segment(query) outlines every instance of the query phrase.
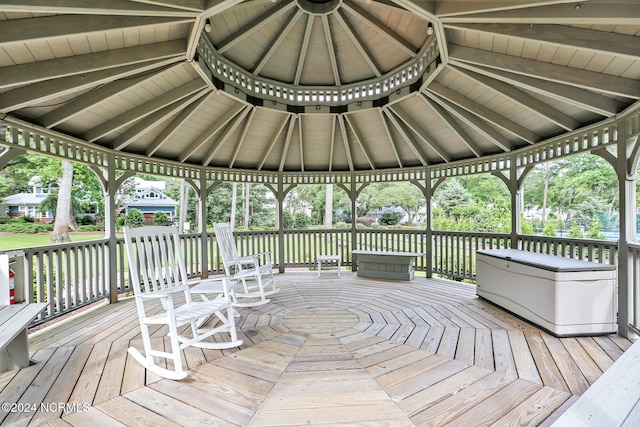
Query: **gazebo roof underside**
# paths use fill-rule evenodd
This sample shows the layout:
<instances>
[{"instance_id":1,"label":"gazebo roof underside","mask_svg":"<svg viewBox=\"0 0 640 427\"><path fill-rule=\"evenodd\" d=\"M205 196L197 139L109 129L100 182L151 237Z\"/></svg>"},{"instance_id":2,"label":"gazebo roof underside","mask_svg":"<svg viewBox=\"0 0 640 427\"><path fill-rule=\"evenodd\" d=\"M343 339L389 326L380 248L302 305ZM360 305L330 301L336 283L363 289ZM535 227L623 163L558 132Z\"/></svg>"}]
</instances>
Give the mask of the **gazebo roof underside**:
<instances>
[{"instance_id":1,"label":"gazebo roof underside","mask_svg":"<svg viewBox=\"0 0 640 427\"><path fill-rule=\"evenodd\" d=\"M12 117L103 148L196 166L265 172L356 172L414 168L508 153L616 116L640 99L640 3L635 0L541 1L279 0L55 0L0 0L0 118Z\"/></svg>"}]
</instances>

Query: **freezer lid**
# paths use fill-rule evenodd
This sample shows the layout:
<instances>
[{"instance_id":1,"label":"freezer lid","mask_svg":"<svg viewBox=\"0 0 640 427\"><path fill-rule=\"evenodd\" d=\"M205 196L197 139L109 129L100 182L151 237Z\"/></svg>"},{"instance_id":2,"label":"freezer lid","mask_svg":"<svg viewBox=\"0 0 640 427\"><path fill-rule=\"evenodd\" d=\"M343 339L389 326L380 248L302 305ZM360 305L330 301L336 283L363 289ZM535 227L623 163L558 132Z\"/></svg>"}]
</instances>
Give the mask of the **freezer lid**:
<instances>
[{"instance_id":1,"label":"freezer lid","mask_svg":"<svg viewBox=\"0 0 640 427\"><path fill-rule=\"evenodd\" d=\"M513 249L494 249L490 250L477 250L475 253L531 266L550 271L559 272L603 271L611 271L616 270L615 265L605 264L598 263L533 252Z\"/></svg>"}]
</instances>

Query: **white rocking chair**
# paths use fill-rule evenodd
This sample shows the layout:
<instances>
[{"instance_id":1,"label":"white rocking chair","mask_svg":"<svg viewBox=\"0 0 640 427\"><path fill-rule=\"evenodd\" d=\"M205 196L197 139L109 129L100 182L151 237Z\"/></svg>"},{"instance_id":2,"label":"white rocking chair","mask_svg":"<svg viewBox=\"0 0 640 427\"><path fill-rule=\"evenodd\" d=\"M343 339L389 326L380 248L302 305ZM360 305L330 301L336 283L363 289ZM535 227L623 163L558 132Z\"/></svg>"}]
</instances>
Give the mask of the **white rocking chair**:
<instances>
[{"instance_id":1,"label":"white rocking chair","mask_svg":"<svg viewBox=\"0 0 640 427\"><path fill-rule=\"evenodd\" d=\"M131 229L125 227L124 232L131 284L134 290L144 348L144 355L132 346L127 350L137 361L150 371L160 376L171 379L184 379L187 375L182 366L181 350L189 346L211 349L226 349L240 346L243 341L238 339L234 319L234 310L230 296L228 279L224 279L220 295L215 299L207 301L193 301L190 289L191 282L187 283L187 276L178 233L175 227L151 226ZM170 352L152 349L149 330L149 325L167 325L171 348ZM165 358L173 362L173 370L159 366L154 360L154 356ZM214 325L209 329L201 329L197 322L206 317L212 317L209 321ZM179 328L186 325L191 325L183 331L191 330L191 337L179 335ZM217 342L204 342L203 340L215 334L222 334ZM158 312L158 299L162 303L162 310Z\"/></svg>"},{"instance_id":2,"label":"white rocking chair","mask_svg":"<svg viewBox=\"0 0 640 427\"><path fill-rule=\"evenodd\" d=\"M225 223L214 224L216 239L227 277L235 281L242 282L242 291L235 290L236 300L243 299L250 299L254 301L237 302L233 305L241 307L251 307L265 304L271 301L267 297L278 292L273 275L270 252L265 252L247 256L239 256L234 237L229 224ZM264 264L259 263L261 256L265 259Z\"/></svg>"}]
</instances>

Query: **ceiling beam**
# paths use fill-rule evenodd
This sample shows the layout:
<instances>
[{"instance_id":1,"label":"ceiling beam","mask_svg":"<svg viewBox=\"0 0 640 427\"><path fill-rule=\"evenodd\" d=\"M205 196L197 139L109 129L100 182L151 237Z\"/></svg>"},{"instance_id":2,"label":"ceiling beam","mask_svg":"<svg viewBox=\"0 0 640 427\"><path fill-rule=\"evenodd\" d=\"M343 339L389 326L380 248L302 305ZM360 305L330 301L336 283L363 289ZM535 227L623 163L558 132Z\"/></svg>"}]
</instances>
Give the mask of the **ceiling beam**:
<instances>
[{"instance_id":1,"label":"ceiling beam","mask_svg":"<svg viewBox=\"0 0 640 427\"><path fill-rule=\"evenodd\" d=\"M56 15L54 16L37 17L29 19L28 25L21 19L5 20L0 27L0 48L11 44L42 40L49 41L58 38L116 30L121 30L134 27L140 28L163 25L173 25L192 22L194 18L186 17L160 17L104 15Z\"/></svg>"},{"instance_id":2,"label":"ceiling beam","mask_svg":"<svg viewBox=\"0 0 640 427\"><path fill-rule=\"evenodd\" d=\"M285 12L292 8L296 3L289 1L281 1L272 7L231 34L217 44L217 49L219 53L223 53L267 24L272 22Z\"/></svg>"},{"instance_id":3,"label":"ceiling beam","mask_svg":"<svg viewBox=\"0 0 640 427\"><path fill-rule=\"evenodd\" d=\"M332 39L330 26L327 15L322 15L321 18L326 41L326 44L329 54L331 66L334 78L334 86L340 86L341 82L339 70L337 60L337 56L335 51L335 47Z\"/></svg>"},{"instance_id":4,"label":"ceiling beam","mask_svg":"<svg viewBox=\"0 0 640 427\"><path fill-rule=\"evenodd\" d=\"M332 15L338 21L353 44L367 64L377 77L381 77L382 74L379 67L376 63L373 57L366 46L357 34L354 28L346 18L343 11L342 12L339 8L337 12Z\"/></svg>"},{"instance_id":5,"label":"ceiling beam","mask_svg":"<svg viewBox=\"0 0 640 427\"><path fill-rule=\"evenodd\" d=\"M460 23L464 22L471 23L515 23L538 24L581 25L611 25L612 21L617 25L638 25L640 21L640 5L636 2L613 1L607 2L595 3L584 1L579 3L571 1L564 4L547 5L543 7L528 8L529 7L485 13L445 16L439 15L444 24L455 22Z\"/></svg>"},{"instance_id":6,"label":"ceiling beam","mask_svg":"<svg viewBox=\"0 0 640 427\"><path fill-rule=\"evenodd\" d=\"M154 44L81 55L67 57L63 58L3 67L0 76L0 89L5 89L20 85L96 71L132 64L138 64L154 60L169 58L184 59L185 39Z\"/></svg>"},{"instance_id":7,"label":"ceiling beam","mask_svg":"<svg viewBox=\"0 0 640 427\"><path fill-rule=\"evenodd\" d=\"M519 104L533 113L542 116L565 130L569 131L577 129L580 125L578 121L521 90L507 83L465 69L452 66L451 68L463 74L486 87L495 91Z\"/></svg>"},{"instance_id":8,"label":"ceiling beam","mask_svg":"<svg viewBox=\"0 0 640 427\"><path fill-rule=\"evenodd\" d=\"M458 29L504 36L511 38L525 40L531 40L558 46L569 46L594 53L604 53L621 57L627 57L635 60L640 58L640 43L637 36L627 35L567 26L538 24L534 25L526 24L466 24L454 23L445 25L445 28Z\"/></svg>"},{"instance_id":9,"label":"ceiling beam","mask_svg":"<svg viewBox=\"0 0 640 427\"><path fill-rule=\"evenodd\" d=\"M119 151L125 148L134 142L138 138L153 129L168 118L184 108L195 100L201 97L205 93L209 92L208 87L187 97L178 100L166 106L143 118L116 138L112 144L112 149Z\"/></svg>"},{"instance_id":10,"label":"ceiling beam","mask_svg":"<svg viewBox=\"0 0 640 427\"><path fill-rule=\"evenodd\" d=\"M196 99L184 109L181 112L156 138L154 141L149 144L145 152L146 156L150 157L167 142L174 138L179 127L192 117L195 112L208 100L212 98L216 93L212 91L207 92L203 91L202 93L207 95Z\"/></svg>"},{"instance_id":11,"label":"ceiling beam","mask_svg":"<svg viewBox=\"0 0 640 427\"><path fill-rule=\"evenodd\" d=\"M459 61L512 72L524 75L566 84L590 90L596 92L603 92L612 95L636 99L640 98L640 81L636 79L630 79L554 64L518 57L455 45L449 45L449 57Z\"/></svg>"},{"instance_id":12,"label":"ceiling beam","mask_svg":"<svg viewBox=\"0 0 640 427\"><path fill-rule=\"evenodd\" d=\"M346 114L348 115L344 115L346 120L350 127L358 144L363 152L368 163L369 163L371 170L375 170L376 168L374 164L372 155L367 146L363 143L363 139L360 134L360 131L350 118L350 115Z\"/></svg>"},{"instance_id":13,"label":"ceiling beam","mask_svg":"<svg viewBox=\"0 0 640 427\"><path fill-rule=\"evenodd\" d=\"M278 33L275 37L269 44L266 50L261 55L253 69L253 74L258 75L273 54L282 43L297 21L304 13L299 9L296 9L289 15L287 24L281 27Z\"/></svg>"},{"instance_id":14,"label":"ceiling beam","mask_svg":"<svg viewBox=\"0 0 640 427\"><path fill-rule=\"evenodd\" d=\"M314 15L309 14L308 17L302 44L298 56L298 61L296 69L294 80L294 85L299 85L307 53L310 40L315 19Z\"/></svg>"},{"instance_id":15,"label":"ceiling beam","mask_svg":"<svg viewBox=\"0 0 640 427\"><path fill-rule=\"evenodd\" d=\"M487 121L472 113L438 96L434 93L428 91L424 91L423 94L437 103L471 127L480 134L503 151L508 153L512 148L507 140L505 142L505 137L490 125Z\"/></svg>"},{"instance_id":16,"label":"ceiling beam","mask_svg":"<svg viewBox=\"0 0 640 427\"><path fill-rule=\"evenodd\" d=\"M387 107L383 107L383 111L394 126L397 131L401 136L409 147L413 152L423 166L427 166L429 163L427 155L423 152L421 148L417 142L413 140L412 136L409 134L408 129L405 129L404 125L396 116L394 112Z\"/></svg>"},{"instance_id":17,"label":"ceiling beam","mask_svg":"<svg viewBox=\"0 0 640 427\"><path fill-rule=\"evenodd\" d=\"M279 172L283 172L286 161L286 158L288 154L289 148L293 135L295 127L296 122L299 117L298 115L292 115L289 124L281 156L280 163L278 170Z\"/></svg>"},{"instance_id":18,"label":"ceiling beam","mask_svg":"<svg viewBox=\"0 0 640 427\"><path fill-rule=\"evenodd\" d=\"M337 120L336 115L332 115L331 118L332 122L331 123L331 129L330 148L329 155L328 170L330 173L333 169L333 162L335 146L335 135L337 131Z\"/></svg>"},{"instance_id":19,"label":"ceiling beam","mask_svg":"<svg viewBox=\"0 0 640 427\"><path fill-rule=\"evenodd\" d=\"M429 98L423 94L422 95L423 99L443 121L459 138L469 149L476 157L482 157L483 155L482 149L476 144L468 133L462 128L451 114L440 105L434 102Z\"/></svg>"},{"instance_id":20,"label":"ceiling beam","mask_svg":"<svg viewBox=\"0 0 640 427\"><path fill-rule=\"evenodd\" d=\"M304 159L303 134L302 123L304 115L299 115L298 136L299 141L300 163L300 171L304 173Z\"/></svg>"},{"instance_id":21,"label":"ceiling beam","mask_svg":"<svg viewBox=\"0 0 640 427\"><path fill-rule=\"evenodd\" d=\"M186 97L207 87L206 83L199 79L195 79L191 81L152 99L107 121L85 132L81 137L87 141L92 142L104 137L113 132L157 111L174 102Z\"/></svg>"},{"instance_id":22,"label":"ceiling beam","mask_svg":"<svg viewBox=\"0 0 640 427\"><path fill-rule=\"evenodd\" d=\"M368 12L350 0L343 0L343 7L344 7L362 20L368 24L377 28L379 33L401 50L413 58L413 57L417 56L416 48L399 34L373 16Z\"/></svg>"},{"instance_id":23,"label":"ceiling beam","mask_svg":"<svg viewBox=\"0 0 640 427\"><path fill-rule=\"evenodd\" d=\"M205 144L223 127L245 108L245 104L239 103L234 103L234 105L226 109L224 113L203 132L196 138L192 142L179 156L179 162L183 163L196 152L199 148Z\"/></svg>"},{"instance_id":24,"label":"ceiling beam","mask_svg":"<svg viewBox=\"0 0 640 427\"><path fill-rule=\"evenodd\" d=\"M261 171L267 159L271 153L281 134L284 128L291 116L291 115L285 113L284 118L276 129L272 136L268 145L265 151L261 156L261 160L257 168L257 169Z\"/></svg>"},{"instance_id":25,"label":"ceiling beam","mask_svg":"<svg viewBox=\"0 0 640 427\"><path fill-rule=\"evenodd\" d=\"M393 108L393 106L389 106L389 111L393 112L422 142L430 147L440 158L446 162L451 162L451 157L435 139L421 126L414 120L401 112Z\"/></svg>"},{"instance_id":26,"label":"ceiling beam","mask_svg":"<svg viewBox=\"0 0 640 427\"><path fill-rule=\"evenodd\" d=\"M381 121L385 129L385 133L389 141L395 157L398 165L401 169L403 166L396 143L392 136L390 129L387 122L387 119L382 108L378 108L378 113L379 111Z\"/></svg>"},{"instance_id":27,"label":"ceiling beam","mask_svg":"<svg viewBox=\"0 0 640 427\"><path fill-rule=\"evenodd\" d=\"M201 12L205 7L205 0L181 0L178 2L174 0L131 0L136 2L149 4L177 8L197 12Z\"/></svg>"},{"instance_id":28,"label":"ceiling beam","mask_svg":"<svg viewBox=\"0 0 640 427\"><path fill-rule=\"evenodd\" d=\"M560 3L571 3L575 4L581 1L587 0L544 0L522 1L510 1L506 0L502 1L444 1L440 0L435 2L435 14L442 18L451 16L455 16L504 11L543 6L547 7L553 5Z\"/></svg>"},{"instance_id":29,"label":"ceiling beam","mask_svg":"<svg viewBox=\"0 0 640 427\"><path fill-rule=\"evenodd\" d=\"M252 106L247 111L248 116L246 120L244 120L244 125L228 165L229 168L233 168L235 162L246 136L248 130L251 124L253 118L257 109Z\"/></svg>"},{"instance_id":30,"label":"ceiling beam","mask_svg":"<svg viewBox=\"0 0 640 427\"><path fill-rule=\"evenodd\" d=\"M174 63L175 58L141 64L135 64L77 75L44 81L21 87L0 94L0 111L7 112L17 110L26 106L37 106L54 98L74 94L80 94L84 91L95 92L100 90L105 86L99 87L118 79L127 78L127 82L134 80L131 76ZM63 103L63 107L53 110L57 111L87 95L78 95L78 97ZM44 117L38 119L42 125ZM54 111L45 115L50 116Z\"/></svg>"},{"instance_id":31,"label":"ceiling beam","mask_svg":"<svg viewBox=\"0 0 640 427\"><path fill-rule=\"evenodd\" d=\"M247 106L238 114L232 118L231 124L226 127L221 135L215 140L206 154L202 163L203 166L208 166L213 160L218 152L224 145L242 122L252 107Z\"/></svg>"},{"instance_id":32,"label":"ceiling beam","mask_svg":"<svg viewBox=\"0 0 640 427\"><path fill-rule=\"evenodd\" d=\"M2 0L2 11L7 12L46 13L60 14L105 15L128 15L151 16L183 16L194 17L197 13L193 11L189 11L172 7L166 7L140 3L124 0L92 1L79 0Z\"/></svg>"},{"instance_id":33,"label":"ceiling beam","mask_svg":"<svg viewBox=\"0 0 640 427\"><path fill-rule=\"evenodd\" d=\"M347 132L345 124L345 119L343 114L339 114L337 117L340 130L342 138L346 156L350 171L354 172L354 166L348 139Z\"/></svg>"},{"instance_id":34,"label":"ceiling beam","mask_svg":"<svg viewBox=\"0 0 640 427\"><path fill-rule=\"evenodd\" d=\"M515 74L509 72L452 60L450 64L461 68L465 68L490 77L536 93L541 94L601 115L606 117L610 117L616 115L621 105L615 100L605 96L591 92L587 90L541 79Z\"/></svg>"}]
</instances>

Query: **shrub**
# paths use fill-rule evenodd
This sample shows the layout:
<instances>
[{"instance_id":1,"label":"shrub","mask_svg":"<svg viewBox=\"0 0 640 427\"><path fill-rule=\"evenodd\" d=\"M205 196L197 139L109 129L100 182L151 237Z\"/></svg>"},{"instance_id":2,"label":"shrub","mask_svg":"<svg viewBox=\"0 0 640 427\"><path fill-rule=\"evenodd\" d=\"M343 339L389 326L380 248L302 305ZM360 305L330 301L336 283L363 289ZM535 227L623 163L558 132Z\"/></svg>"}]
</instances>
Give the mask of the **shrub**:
<instances>
[{"instance_id":1,"label":"shrub","mask_svg":"<svg viewBox=\"0 0 640 427\"><path fill-rule=\"evenodd\" d=\"M348 228L348 224L345 222L338 222L335 224L335 228L340 229L344 229Z\"/></svg>"},{"instance_id":2,"label":"shrub","mask_svg":"<svg viewBox=\"0 0 640 427\"><path fill-rule=\"evenodd\" d=\"M308 227L311 223L311 217L302 212L299 212L295 214L294 219L294 227L297 229L303 229Z\"/></svg>"},{"instance_id":3,"label":"shrub","mask_svg":"<svg viewBox=\"0 0 640 427\"><path fill-rule=\"evenodd\" d=\"M395 225L399 222L400 218L400 214L393 212L386 212L388 213L383 213L380 219L380 223L386 225Z\"/></svg>"},{"instance_id":4,"label":"shrub","mask_svg":"<svg viewBox=\"0 0 640 427\"><path fill-rule=\"evenodd\" d=\"M357 223L356 226L357 229L364 229L365 227L365 225L361 223Z\"/></svg>"},{"instance_id":5,"label":"shrub","mask_svg":"<svg viewBox=\"0 0 640 427\"><path fill-rule=\"evenodd\" d=\"M144 220L144 216L142 212L138 209L133 208L128 210L126 216L125 220L125 224L129 227L134 228L143 226Z\"/></svg>"},{"instance_id":6,"label":"shrub","mask_svg":"<svg viewBox=\"0 0 640 427\"><path fill-rule=\"evenodd\" d=\"M120 216L116 218L116 228L118 229L122 229L125 223L126 218L124 216Z\"/></svg>"},{"instance_id":7,"label":"shrub","mask_svg":"<svg viewBox=\"0 0 640 427\"><path fill-rule=\"evenodd\" d=\"M375 223L376 222L374 218L366 217L360 217L357 219L357 223L360 224L361 224L367 227L371 227L373 223Z\"/></svg>"},{"instance_id":8,"label":"shrub","mask_svg":"<svg viewBox=\"0 0 640 427\"><path fill-rule=\"evenodd\" d=\"M380 228L380 224L376 222L375 222L371 224L371 228Z\"/></svg>"},{"instance_id":9,"label":"shrub","mask_svg":"<svg viewBox=\"0 0 640 427\"><path fill-rule=\"evenodd\" d=\"M169 219L166 213L161 211L155 211L153 215L153 224L157 226L167 226L169 223Z\"/></svg>"},{"instance_id":10,"label":"shrub","mask_svg":"<svg viewBox=\"0 0 640 427\"><path fill-rule=\"evenodd\" d=\"M88 215L86 215L76 219L79 225L93 225L96 223L95 222L94 218Z\"/></svg>"}]
</instances>

